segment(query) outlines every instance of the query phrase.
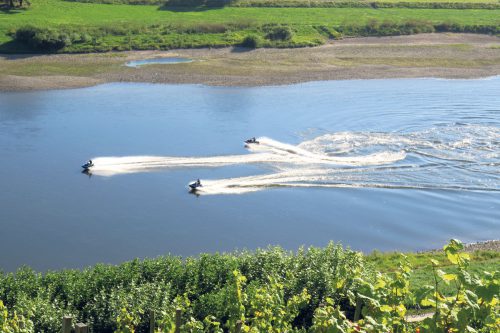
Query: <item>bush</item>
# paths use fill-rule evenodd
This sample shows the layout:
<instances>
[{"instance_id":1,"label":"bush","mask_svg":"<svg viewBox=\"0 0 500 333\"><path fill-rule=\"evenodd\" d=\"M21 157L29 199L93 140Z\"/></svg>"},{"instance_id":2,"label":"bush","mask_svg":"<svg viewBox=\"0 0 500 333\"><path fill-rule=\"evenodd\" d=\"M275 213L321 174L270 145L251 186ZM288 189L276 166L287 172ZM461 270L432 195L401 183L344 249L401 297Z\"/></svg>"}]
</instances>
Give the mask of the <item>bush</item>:
<instances>
[{"instance_id":1,"label":"bush","mask_svg":"<svg viewBox=\"0 0 500 333\"><path fill-rule=\"evenodd\" d=\"M26 42L30 41L34 37L38 30L36 28L30 26L24 27L23 27L15 31L13 38L19 41Z\"/></svg>"},{"instance_id":2,"label":"bush","mask_svg":"<svg viewBox=\"0 0 500 333\"><path fill-rule=\"evenodd\" d=\"M265 28L266 32L266 38L272 40L276 41L277 40L285 41L290 40L292 39L293 33L289 26L272 26L268 28Z\"/></svg>"},{"instance_id":3,"label":"bush","mask_svg":"<svg viewBox=\"0 0 500 333\"><path fill-rule=\"evenodd\" d=\"M29 269L21 269L15 274L0 274L0 296L9 310L18 310L19 314L28 314L29 307L37 307L36 317L25 316L33 321L37 332L53 332L60 323L63 313L71 314L80 321L90 323L95 332L109 332L116 329L116 319L125 307L133 316L140 315L140 319L136 324L137 332L147 332L148 309L161 314L179 296L185 295L191 304L186 315L201 320L208 315L215 315L224 322L232 315L227 302L228 293L232 290L234 281L233 271L238 270L246 277L249 294L258 293L258 289L267 285L270 276L286 283L283 288L283 302L289 302L294 295L300 295L306 287L311 296L310 301L297 315L300 322L311 322L315 307L327 296L345 304L347 291L355 288L353 278L345 273L354 270L361 273L363 263L361 255L337 245L331 244L324 249L312 248L294 254L279 248L232 254L203 255L183 261L176 257L166 257L141 261L136 260L116 266L98 265L82 271L70 270L38 274Z\"/></svg>"},{"instance_id":4,"label":"bush","mask_svg":"<svg viewBox=\"0 0 500 333\"><path fill-rule=\"evenodd\" d=\"M41 50L46 51L53 52L51 51L56 51L65 47L71 45L71 38L67 34L63 32L59 32L52 30L44 30L36 33L32 41L35 47Z\"/></svg>"},{"instance_id":5,"label":"bush","mask_svg":"<svg viewBox=\"0 0 500 333\"><path fill-rule=\"evenodd\" d=\"M68 32L49 29L34 28L34 27L29 26L20 28L15 33L14 38L17 40L28 44L36 50L50 52L57 51L72 44L72 36L77 36L75 41L77 42L81 40L80 35Z\"/></svg>"},{"instance_id":6,"label":"bush","mask_svg":"<svg viewBox=\"0 0 500 333\"><path fill-rule=\"evenodd\" d=\"M70 270L40 274L28 268L22 268L15 274L0 274L0 332L10 332L21 324L27 328L24 332L60 332L62 315L72 315L77 321L89 323L93 332L149 332L149 310L156 314L156 323L161 332L171 332L175 321L175 308L182 309L182 332L223 332L232 331L237 321L242 320L242 332L290 333L295 332L414 332L414 326L405 319L407 306L417 304L430 308L435 316L419 324L428 332L493 332L498 322L498 297L500 276L498 272L475 274L469 271L469 255L462 252L463 246L459 241L453 240L443 248L448 262L442 264L431 258L433 278L429 280L434 285L421 285L415 290L410 284L412 271L408 258L399 255L399 265L386 273L374 272L366 262L363 255L331 243L325 248L300 249L296 254L277 247L249 252L226 254L203 254L196 258L181 259L173 256L127 262L117 266L100 264L82 271ZM455 286L450 297L443 293L443 285ZM450 268L450 263L455 266L447 272L441 270Z\"/></svg>"},{"instance_id":7,"label":"bush","mask_svg":"<svg viewBox=\"0 0 500 333\"><path fill-rule=\"evenodd\" d=\"M255 35L247 35L243 40L240 45L243 47L251 48L255 48L259 47L260 41L259 42L259 37Z\"/></svg>"}]
</instances>

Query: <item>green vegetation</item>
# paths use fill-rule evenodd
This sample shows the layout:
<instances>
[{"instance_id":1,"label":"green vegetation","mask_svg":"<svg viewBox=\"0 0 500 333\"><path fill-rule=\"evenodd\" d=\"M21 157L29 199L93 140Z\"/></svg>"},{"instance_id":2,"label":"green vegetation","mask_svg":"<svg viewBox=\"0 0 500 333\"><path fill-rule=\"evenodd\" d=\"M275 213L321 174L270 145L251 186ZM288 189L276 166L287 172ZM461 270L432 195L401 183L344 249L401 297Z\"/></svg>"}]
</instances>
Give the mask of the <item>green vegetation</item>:
<instances>
[{"instance_id":1,"label":"green vegetation","mask_svg":"<svg viewBox=\"0 0 500 333\"><path fill-rule=\"evenodd\" d=\"M500 10L474 9L461 10L451 9L371 8L262 8L252 7L190 8L162 8L151 6L112 5L81 3L58 0L33 0L30 9L11 12L0 12L0 52L12 53L21 52L86 52L118 50L188 48L203 47L219 47L241 45L247 36L257 36L259 40L258 47L299 47L321 45L329 39L345 36L378 36L408 34L423 32L466 32L500 34ZM270 26L280 26L290 32L290 38L273 39L268 30Z\"/></svg>"},{"instance_id":2,"label":"green vegetation","mask_svg":"<svg viewBox=\"0 0 500 333\"><path fill-rule=\"evenodd\" d=\"M481 0L477 1L469 0L373 0L68 0L71 1L89 3L114 4L147 5L156 5L168 7L215 8L219 8L227 6L236 7L296 7L343 8L421 8L444 9L500 9L500 5L497 0Z\"/></svg>"},{"instance_id":3,"label":"green vegetation","mask_svg":"<svg viewBox=\"0 0 500 333\"><path fill-rule=\"evenodd\" d=\"M313 0L309 1L301 0L236 0L227 5L238 7L293 7L344 8L414 8L445 9L500 9L500 5L497 1L491 0L482 0L478 1L462 0L455 1L445 0L387 0L321 0ZM94 1L98 2L105 1L115 1L113 0L81 0L84 1ZM182 0L169 0L178 3Z\"/></svg>"},{"instance_id":4,"label":"green vegetation","mask_svg":"<svg viewBox=\"0 0 500 333\"><path fill-rule=\"evenodd\" d=\"M275 40L287 41L292 39L292 38L293 33L289 26L266 26L265 29L265 33L266 33L265 37L270 40L277 41Z\"/></svg>"},{"instance_id":5,"label":"green vegetation","mask_svg":"<svg viewBox=\"0 0 500 333\"><path fill-rule=\"evenodd\" d=\"M498 268L500 252L478 251L470 255L462 252L462 243L452 240L444 249L444 253L431 253L402 255L376 253L366 256L330 243L326 248L311 248L292 253L276 247L258 251L227 254L202 255L197 258L183 259L171 256L128 262L117 266L99 265L83 270L66 270L41 274L25 267L14 273L0 274L0 332L59 332L63 315L71 315L79 321L89 323L94 332L145 332L149 330L149 315L152 310L156 315L155 326L162 332L173 332L176 308L182 310L182 332L233 332L238 320L242 322L242 332L406 332L419 326L422 332L493 332L500 322L498 297L500 282ZM417 324L408 323L405 318L407 311L418 305L426 308L435 315ZM421 273L416 281L412 275Z\"/></svg>"},{"instance_id":6,"label":"green vegetation","mask_svg":"<svg viewBox=\"0 0 500 333\"><path fill-rule=\"evenodd\" d=\"M0 9L3 10L8 11L18 9L23 9L30 6L30 2L27 0L1 0L0 3Z\"/></svg>"},{"instance_id":7,"label":"green vegetation","mask_svg":"<svg viewBox=\"0 0 500 333\"><path fill-rule=\"evenodd\" d=\"M259 47L260 43L259 38L257 35L252 35L249 35L244 38L241 44L242 47L251 48L255 48Z\"/></svg>"}]
</instances>

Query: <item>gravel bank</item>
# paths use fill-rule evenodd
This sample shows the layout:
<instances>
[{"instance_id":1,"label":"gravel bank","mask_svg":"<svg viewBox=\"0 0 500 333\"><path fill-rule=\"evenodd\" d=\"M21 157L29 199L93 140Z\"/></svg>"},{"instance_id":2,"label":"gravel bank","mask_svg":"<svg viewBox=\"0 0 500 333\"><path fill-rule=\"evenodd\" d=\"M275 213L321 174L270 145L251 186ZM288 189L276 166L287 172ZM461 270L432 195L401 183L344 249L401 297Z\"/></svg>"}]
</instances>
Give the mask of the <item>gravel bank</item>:
<instances>
[{"instance_id":1,"label":"gravel bank","mask_svg":"<svg viewBox=\"0 0 500 333\"><path fill-rule=\"evenodd\" d=\"M421 34L409 36L356 38L334 41L321 47L292 49L261 49L251 50L239 48L176 50L168 51L137 51L94 54L22 55L0 55L0 90L27 90L72 88L112 82L184 83L229 86L253 86L290 84L310 81L327 80L432 77L441 78L477 78L500 75L500 37L470 34ZM170 56L193 58L194 62L171 65L150 65L137 68L124 67L126 61Z\"/></svg>"}]
</instances>

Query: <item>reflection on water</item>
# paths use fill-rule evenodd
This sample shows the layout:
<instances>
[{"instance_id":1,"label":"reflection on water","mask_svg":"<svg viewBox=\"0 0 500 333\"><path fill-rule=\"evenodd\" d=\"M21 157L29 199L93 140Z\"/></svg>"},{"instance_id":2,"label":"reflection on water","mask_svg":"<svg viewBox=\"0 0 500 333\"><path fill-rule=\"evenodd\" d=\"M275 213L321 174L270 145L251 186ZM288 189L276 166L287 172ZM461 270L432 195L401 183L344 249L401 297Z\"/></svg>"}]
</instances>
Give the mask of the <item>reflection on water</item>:
<instances>
[{"instance_id":1,"label":"reflection on water","mask_svg":"<svg viewBox=\"0 0 500 333\"><path fill-rule=\"evenodd\" d=\"M186 63L191 62L194 60L187 58L171 57L167 57L165 58L157 58L138 60L131 61L126 63L126 66L135 68L146 65L157 64L171 64Z\"/></svg>"},{"instance_id":2,"label":"reflection on water","mask_svg":"<svg viewBox=\"0 0 500 333\"><path fill-rule=\"evenodd\" d=\"M39 269L82 266L100 262L118 262L133 258L171 253L185 255L277 244L293 250L302 244L323 246L330 240L340 241L356 249L410 250L440 247L448 238L455 237L467 242L500 238L500 173L500 108L498 102L500 78L485 80L368 80L321 82L279 87L241 88L208 87L192 85L109 84L83 89L18 93L0 93L0 155L2 159L0 202L0 228L3 236L0 249L0 268L8 271L27 263ZM188 194L187 183L199 177L204 187L193 196ZM93 175L83 176L80 165L90 158L94 161ZM244 148L243 140L254 136L262 143Z\"/></svg>"}]
</instances>

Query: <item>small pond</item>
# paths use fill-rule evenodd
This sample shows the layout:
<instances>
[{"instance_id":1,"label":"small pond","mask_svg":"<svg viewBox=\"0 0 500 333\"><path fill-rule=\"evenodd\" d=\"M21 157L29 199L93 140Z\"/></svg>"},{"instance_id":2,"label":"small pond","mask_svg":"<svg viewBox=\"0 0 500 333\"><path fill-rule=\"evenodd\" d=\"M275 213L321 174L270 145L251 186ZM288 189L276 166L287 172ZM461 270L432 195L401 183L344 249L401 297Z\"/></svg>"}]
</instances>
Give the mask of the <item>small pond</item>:
<instances>
[{"instance_id":1,"label":"small pond","mask_svg":"<svg viewBox=\"0 0 500 333\"><path fill-rule=\"evenodd\" d=\"M127 68L128 67L132 67L136 68L141 66L155 64L168 64L187 63L191 62L194 60L188 58L174 57L165 57L163 58L156 58L137 60L131 61L126 63Z\"/></svg>"}]
</instances>

